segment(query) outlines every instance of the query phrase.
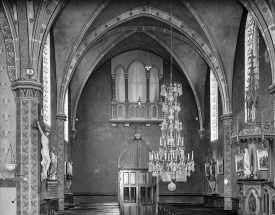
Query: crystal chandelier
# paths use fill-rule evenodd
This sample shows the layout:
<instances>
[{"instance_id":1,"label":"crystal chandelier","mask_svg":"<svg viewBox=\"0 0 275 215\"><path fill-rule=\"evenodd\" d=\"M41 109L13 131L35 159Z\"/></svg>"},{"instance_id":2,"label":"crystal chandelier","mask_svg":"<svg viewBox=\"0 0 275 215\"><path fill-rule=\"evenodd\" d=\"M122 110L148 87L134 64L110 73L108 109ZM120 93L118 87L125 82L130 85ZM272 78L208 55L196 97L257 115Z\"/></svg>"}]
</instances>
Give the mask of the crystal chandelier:
<instances>
[{"instance_id":1,"label":"crystal chandelier","mask_svg":"<svg viewBox=\"0 0 275 215\"><path fill-rule=\"evenodd\" d=\"M164 119L161 126L162 134L160 138L159 149L158 151L153 151L149 153L149 172L151 172L154 177L160 176L162 180L166 181L170 181L168 188L169 190L173 190L177 187L172 181L173 180L180 179L180 181L187 181L187 176L191 176L191 171L194 172L194 168L193 151L190 160L190 153L186 158L185 154L184 137L181 137L180 132L182 129L182 122L179 122L178 114L181 109L178 100L178 96L182 95L182 85L178 83L171 84L167 86L162 84L160 95L165 97L162 110L164 114Z\"/></svg>"}]
</instances>

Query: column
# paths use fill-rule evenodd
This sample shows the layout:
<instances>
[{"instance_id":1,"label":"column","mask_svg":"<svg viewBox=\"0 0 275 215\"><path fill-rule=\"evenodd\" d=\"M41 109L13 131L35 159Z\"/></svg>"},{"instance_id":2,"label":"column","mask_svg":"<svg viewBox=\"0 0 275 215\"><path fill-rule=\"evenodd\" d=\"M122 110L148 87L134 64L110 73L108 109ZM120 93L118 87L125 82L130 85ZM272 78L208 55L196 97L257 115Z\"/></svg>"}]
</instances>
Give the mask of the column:
<instances>
[{"instance_id":1,"label":"column","mask_svg":"<svg viewBox=\"0 0 275 215\"><path fill-rule=\"evenodd\" d=\"M38 136L37 124L38 116L39 98L41 98L42 86L41 84L33 81L23 80L12 82L12 90L14 91L16 103L16 160L17 164L16 174L26 178L26 181L17 181L16 189L17 215L36 215L40 214L40 201L39 197L40 171L41 171L40 164L40 150Z\"/></svg>"},{"instance_id":2,"label":"column","mask_svg":"<svg viewBox=\"0 0 275 215\"><path fill-rule=\"evenodd\" d=\"M65 185L65 179L64 174L65 176L65 170L64 161L65 161L64 157L65 153L64 148L64 122L66 119L66 115L64 114L58 114L56 115L57 125L57 139L58 153L57 151L58 157L58 197L59 201L58 206L58 210L64 210L64 203Z\"/></svg>"},{"instance_id":3,"label":"column","mask_svg":"<svg viewBox=\"0 0 275 215\"><path fill-rule=\"evenodd\" d=\"M146 75L145 73L146 79L146 102L150 102L150 69L146 69Z\"/></svg>"},{"instance_id":4,"label":"column","mask_svg":"<svg viewBox=\"0 0 275 215\"><path fill-rule=\"evenodd\" d=\"M269 169L270 173L270 178L271 182L274 182L275 174L274 167L275 169L275 163L274 165L275 159L275 148L273 144L269 144L270 162L270 168L269 166L270 170ZM271 84L273 85L269 86L269 93L273 95L273 121L274 119L273 123L273 126L275 126L275 84Z\"/></svg>"},{"instance_id":5,"label":"column","mask_svg":"<svg viewBox=\"0 0 275 215\"><path fill-rule=\"evenodd\" d=\"M232 187L231 168L231 162L232 164L231 157L231 150L232 152L231 143L231 128L233 115L231 114L221 115L221 119L223 123L224 135L224 180L228 182L226 183L224 183L224 210L232 210L232 198L231 200L232 194Z\"/></svg>"},{"instance_id":6,"label":"column","mask_svg":"<svg viewBox=\"0 0 275 215\"><path fill-rule=\"evenodd\" d=\"M129 102L128 95L128 80L129 74L127 73L124 74L125 82L125 102Z\"/></svg>"},{"instance_id":7,"label":"column","mask_svg":"<svg viewBox=\"0 0 275 215\"><path fill-rule=\"evenodd\" d=\"M116 74L112 74L111 77L112 75L112 102L116 102Z\"/></svg>"}]
</instances>

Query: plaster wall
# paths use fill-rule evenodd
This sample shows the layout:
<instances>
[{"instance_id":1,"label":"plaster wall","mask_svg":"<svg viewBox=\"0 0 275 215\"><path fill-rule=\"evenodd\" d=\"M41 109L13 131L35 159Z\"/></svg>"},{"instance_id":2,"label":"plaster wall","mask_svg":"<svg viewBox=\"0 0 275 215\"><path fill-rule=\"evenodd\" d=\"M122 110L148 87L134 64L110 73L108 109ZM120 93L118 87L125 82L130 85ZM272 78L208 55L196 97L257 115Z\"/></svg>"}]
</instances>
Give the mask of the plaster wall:
<instances>
[{"instance_id":1,"label":"plaster wall","mask_svg":"<svg viewBox=\"0 0 275 215\"><path fill-rule=\"evenodd\" d=\"M16 146L15 148L16 142L16 115L15 98L11 88L11 84L10 80L8 76L6 64L6 50L2 33L0 33L0 92L0 178L8 178L13 177L13 172L6 171L4 164L6 163L10 163L12 158L15 163ZM7 149L9 151L3 151ZM11 144L11 149L10 147Z\"/></svg>"},{"instance_id":2,"label":"plaster wall","mask_svg":"<svg viewBox=\"0 0 275 215\"><path fill-rule=\"evenodd\" d=\"M16 215L16 201L13 203L11 202L15 200L16 196L16 187L0 187L0 201L1 215Z\"/></svg>"}]
</instances>

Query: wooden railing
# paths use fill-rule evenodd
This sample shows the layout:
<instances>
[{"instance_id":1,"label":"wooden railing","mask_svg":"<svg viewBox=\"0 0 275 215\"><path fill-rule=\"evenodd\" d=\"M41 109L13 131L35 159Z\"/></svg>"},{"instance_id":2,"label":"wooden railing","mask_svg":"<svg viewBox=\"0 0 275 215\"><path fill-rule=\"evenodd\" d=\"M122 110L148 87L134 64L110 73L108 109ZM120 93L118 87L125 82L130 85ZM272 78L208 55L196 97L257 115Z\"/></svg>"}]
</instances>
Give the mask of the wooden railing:
<instances>
[{"instance_id":1,"label":"wooden railing","mask_svg":"<svg viewBox=\"0 0 275 215\"><path fill-rule=\"evenodd\" d=\"M239 214L263 214L270 215L275 214L275 188L273 184L269 182L268 182L264 179L256 179L252 180L246 179L242 179L244 180L238 180L240 198L239 205Z\"/></svg>"},{"instance_id":2,"label":"wooden railing","mask_svg":"<svg viewBox=\"0 0 275 215\"><path fill-rule=\"evenodd\" d=\"M136 103L126 102L120 103L116 102L112 102L111 105L111 116L110 123L111 121L114 125L117 123L123 123L128 124L132 122L137 122L149 124L154 123L161 123L163 120L162 106L162 102L149 102L141 103L140 105Z\"/></svg>"}]
</instances>

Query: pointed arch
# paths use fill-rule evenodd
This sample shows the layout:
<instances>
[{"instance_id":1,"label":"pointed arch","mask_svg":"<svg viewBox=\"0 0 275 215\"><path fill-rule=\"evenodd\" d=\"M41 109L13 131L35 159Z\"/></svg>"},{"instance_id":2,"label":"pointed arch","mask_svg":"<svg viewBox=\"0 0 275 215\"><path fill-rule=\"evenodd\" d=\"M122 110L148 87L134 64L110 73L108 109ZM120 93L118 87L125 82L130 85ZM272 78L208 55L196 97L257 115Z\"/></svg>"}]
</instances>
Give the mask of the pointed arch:
<instances>
[{"instance_id":1,"label":"pointed arch","mask_svg":"<svg viewBox=\"0 0 275 215\"><path fill-rule=\"evenodd\" d=\"M68 64L65 75L63 79L60 91L60 100L58 103L58 112L63 112L64 97L64 93L69 84L76 67L81 57L87 50L90 46L107 32L110 34L110 29L120 24L132 19L144 16L150 17L158 20L165 23L171 24L175 28L181 32L195 44L200 48L202 53L207 56L208 59L211 63L214 72L217 78L220 91L222 96L223 110L224 114L231 112L231 99L229 95L228 85L224 71L223 66L218 59L220 58L213 52L211 47L208 46L207 42L203 40L201 36L189 26L184 23L183 21L176 18L165 12L158 9L146 6L142 6L131 10L128 10L110 19L101 25L97 28L89 35L72 55L72 57Z\"/></svg>"},{"instance_id":2,"label":"pointed arch","mask_svg":"<svg viewBox=\"0 0 275 215\"><path fill-rule=\"evenodd\" d=\"M118 162L118 168L121 169L128 169L126 168L133 169L146 169L149 161L149 157L148 155L153 149L148 140L147 140L139 134L136 134L136 135L128 140L121 151L119 155Z\"/></svg>"}]
</instances>

